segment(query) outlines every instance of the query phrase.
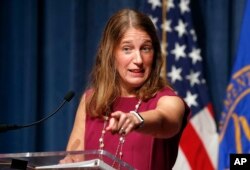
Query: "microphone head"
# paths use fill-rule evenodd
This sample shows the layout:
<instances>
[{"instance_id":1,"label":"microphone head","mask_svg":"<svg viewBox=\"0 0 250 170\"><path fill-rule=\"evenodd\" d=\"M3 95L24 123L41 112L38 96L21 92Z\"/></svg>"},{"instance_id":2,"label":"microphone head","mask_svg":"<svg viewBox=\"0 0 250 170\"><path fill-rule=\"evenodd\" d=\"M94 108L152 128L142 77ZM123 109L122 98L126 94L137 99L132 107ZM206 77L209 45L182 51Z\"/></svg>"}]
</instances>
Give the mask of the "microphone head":
<instances>
[{"instance_id":1,"label":"microphone head","mask_svg":"<svg viewBox=\"0 0 250 170\"><path fill-rule=\"evenodd\" d=\"M64 100L66 100L68 102L74 97L75 93L72 91L70 91L65 95Z\"/></svg>"}]
</instances>

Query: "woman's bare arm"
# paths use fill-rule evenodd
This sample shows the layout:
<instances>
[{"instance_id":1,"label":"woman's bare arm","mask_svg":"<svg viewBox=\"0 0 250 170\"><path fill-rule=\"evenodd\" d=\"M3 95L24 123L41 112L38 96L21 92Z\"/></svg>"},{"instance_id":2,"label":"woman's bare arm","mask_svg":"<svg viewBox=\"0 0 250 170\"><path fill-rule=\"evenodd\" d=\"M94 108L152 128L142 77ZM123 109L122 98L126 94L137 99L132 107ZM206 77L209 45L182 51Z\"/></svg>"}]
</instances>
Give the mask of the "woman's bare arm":
<instances>
[{"instance_id":1,"label":"woman's bare arm","mask_svg":"<svg viewBox=\"0 0 250 170\"><path fill-rule=\"evenodd\" d=\"M67 149L65 150L70 151L84 150L84 146L85 128L86 115L85 102L85 94L82 98L78 107L75 119L73 128L68 142Z\"/></svg>"},{"instance_id":2,"label":"woman's bare arm","mask_svg":"<svg viewBox=\"0 0 250 170\"><path fill-rule=\"evenodd\" d=\"M162 96L159 100L155 109L139 113L144 120L144 124L141 128L137 129L139 122L137 118L134 115L118 111L112 113L111 116L107 130L113 131L115 133L122 133L126 134L136 129L138 132L149 134L155 137L160 138L169 138L175 135L180 131L182 124L185 108L184 101L183 103L182 99L176 96Z\"/></svg>"},{"instance_id":3,"label":"woman's bare arm","mask_svg":"<svg viewBox=\"0 0 250 170\"><path fill-rule=\"evenodd\" d=\"M72 131L68 142L66 150L69 151L83 151L84 149L85 128L86 115L85 106L85 95L84 95L81 100L78 107ZM60 161L61 164L75 162L83 161L84 160L84 156L80 154L69 154L61 160Z\"/></svg>"}]
</instances>

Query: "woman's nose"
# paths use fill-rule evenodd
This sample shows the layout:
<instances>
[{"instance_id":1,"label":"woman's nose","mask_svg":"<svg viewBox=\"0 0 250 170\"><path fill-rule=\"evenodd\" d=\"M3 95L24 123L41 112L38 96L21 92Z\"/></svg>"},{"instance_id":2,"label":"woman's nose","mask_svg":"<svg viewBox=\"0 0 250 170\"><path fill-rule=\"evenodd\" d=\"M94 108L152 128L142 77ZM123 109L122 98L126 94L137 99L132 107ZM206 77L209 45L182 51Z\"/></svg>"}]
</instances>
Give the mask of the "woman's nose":
<instances>
[{"instance_id":1,"label":"woman's nose","mask_svg":"<svg viewBox=\"0 0 250 170\"><path fill-rule=\"evenodd\" d=\"M134 58L134 62L139 64L142 63L142 57L140 51L136 51L135 54Z\"/></svg>"}]
</instances>

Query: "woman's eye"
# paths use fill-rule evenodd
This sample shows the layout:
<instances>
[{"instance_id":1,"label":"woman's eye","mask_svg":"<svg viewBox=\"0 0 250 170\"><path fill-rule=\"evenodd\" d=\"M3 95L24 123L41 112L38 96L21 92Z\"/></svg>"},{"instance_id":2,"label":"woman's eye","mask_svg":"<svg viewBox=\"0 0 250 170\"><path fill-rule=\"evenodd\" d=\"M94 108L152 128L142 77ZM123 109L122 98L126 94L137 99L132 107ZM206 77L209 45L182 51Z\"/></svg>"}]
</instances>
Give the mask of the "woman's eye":
<instances>
[{"instance_id":1,"label":"woman's eye","mask_svg":"<svg viewBox=\"0 0 250 170\"><path fill-rule=\"evenodd\" d=\"M122 50L127 54L131 52L131 48L127 47L124 47Z\"/></svg>"},{"instance_id":2,"label":"woman's eye","mask_svg":"<svg viewBox=\"0 0 250 170\"><path fill-rule=\"evenodd\" d=\"M141 50L146 53L151 52L152 48L153 47L145 46L147 47L143 47Z\"/></svg>"}]
</instances>

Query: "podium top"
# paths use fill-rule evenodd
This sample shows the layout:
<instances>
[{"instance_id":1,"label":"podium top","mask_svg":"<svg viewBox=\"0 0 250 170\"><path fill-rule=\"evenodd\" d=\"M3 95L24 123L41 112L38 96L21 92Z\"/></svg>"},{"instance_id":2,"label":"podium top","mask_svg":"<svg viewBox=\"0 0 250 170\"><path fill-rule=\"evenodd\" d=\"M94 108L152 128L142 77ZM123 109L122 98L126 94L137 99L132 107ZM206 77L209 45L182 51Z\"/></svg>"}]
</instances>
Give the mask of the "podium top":
<instances>
[{"instance_id":1,"label":"podium top","mask_svg":"<svg viewBox=\"0 0 250 170\"><path fill-rule=\"evenodd\" d=\"M135 169L132 166L104 150L86 150L84 151L70 151L48 152L34 152L6 154L0 154L0 169L9 169L13 168L20 169L105 169L114 170L112 169L131 170ZM59 164L59 161L66 156L78 156L82 159L78 162L67 164ZM22 168L25 167L27 168Z\"/></svg>"}]
</instances>

